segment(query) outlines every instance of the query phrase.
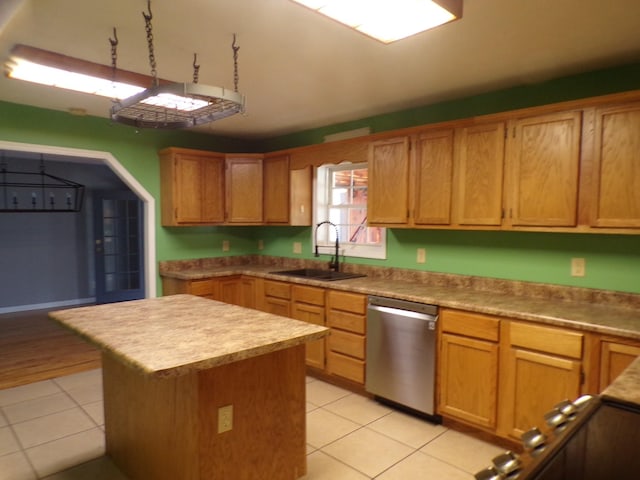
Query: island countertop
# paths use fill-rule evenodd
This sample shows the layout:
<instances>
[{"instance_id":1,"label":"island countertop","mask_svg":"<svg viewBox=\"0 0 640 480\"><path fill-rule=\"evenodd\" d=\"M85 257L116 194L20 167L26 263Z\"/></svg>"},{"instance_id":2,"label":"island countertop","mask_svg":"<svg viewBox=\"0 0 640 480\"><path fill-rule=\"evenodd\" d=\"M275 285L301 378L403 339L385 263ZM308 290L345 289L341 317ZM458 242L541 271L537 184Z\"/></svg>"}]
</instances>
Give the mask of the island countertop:
<instances>
[{"instance_id":1,"label":"island countertop","mask_svg":"<svg viewBox=\"0 0 640 480\"><path fill-rule=\"evenodd\" d=\"M196 370L203 370L291 347L326 336L330 330L324 327L271 314L189 295L174 295L163 297L54 311L49 314L52 318L129 366L146 374L157 376L177 376Z\"/></svg>"}]
</instances>

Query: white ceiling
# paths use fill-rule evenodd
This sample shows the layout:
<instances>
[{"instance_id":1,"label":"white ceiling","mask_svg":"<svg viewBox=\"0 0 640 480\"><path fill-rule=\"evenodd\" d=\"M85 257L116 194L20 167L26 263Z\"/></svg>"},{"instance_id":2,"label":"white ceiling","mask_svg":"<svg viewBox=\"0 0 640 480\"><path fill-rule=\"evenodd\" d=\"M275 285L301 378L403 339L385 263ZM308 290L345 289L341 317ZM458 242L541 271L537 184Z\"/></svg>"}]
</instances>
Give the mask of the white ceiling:
<instances>
[{"instance_id":1,"label":"white ceiling","mask_svg":"<svg viewBox=\"0 0 640 480\"><path fill-rule=\"evenodd\" d=\"M640 61L640 0L465 0L463 19L387 46L287 0L152 0L154 42L159 77L176 81L191 81L193 52L199 53L200 83L233 89L232 33L239 35L239 89L247 98L246 116L238 115L198 128L205 132L242 138L265 138L513 86L533 83L569 74ZM111 62L109 40L114 26L119 33L118 68L150 74L142 10L146 12L147 0L0 0L0 56L6 60L13 45L20 43L107 65ZM28 84L0 76L0 100L59 110L83 108L91 115L108 117L110 100Z\"/></svg>"}]
</instances>

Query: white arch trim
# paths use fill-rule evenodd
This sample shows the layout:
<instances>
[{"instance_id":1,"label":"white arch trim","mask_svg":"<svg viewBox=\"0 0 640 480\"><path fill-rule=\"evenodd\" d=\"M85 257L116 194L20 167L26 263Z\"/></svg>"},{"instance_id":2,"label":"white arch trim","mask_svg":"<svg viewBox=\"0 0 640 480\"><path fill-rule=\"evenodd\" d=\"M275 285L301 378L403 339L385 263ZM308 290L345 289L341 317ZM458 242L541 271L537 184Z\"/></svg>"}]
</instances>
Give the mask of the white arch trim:
<instances>
[{"instance_id":1,"label":"white arch trim","mask_svg":"<svg viewBox=\"0 0 640 480\"><path fill-rule=\"evenodd\" d=\"M156 279L157 271L156 263L155 216L155 199L122 165L112 154L108 152L62 147L4 141L0 140L0 149L42 154L49 154L66 156L65 161L81 163L102 163L108 165L125 184L140 197L143 202L144 216L144 240L145 262L145 298L156 298L157 283Z\"/></svg>"}]
</instances>

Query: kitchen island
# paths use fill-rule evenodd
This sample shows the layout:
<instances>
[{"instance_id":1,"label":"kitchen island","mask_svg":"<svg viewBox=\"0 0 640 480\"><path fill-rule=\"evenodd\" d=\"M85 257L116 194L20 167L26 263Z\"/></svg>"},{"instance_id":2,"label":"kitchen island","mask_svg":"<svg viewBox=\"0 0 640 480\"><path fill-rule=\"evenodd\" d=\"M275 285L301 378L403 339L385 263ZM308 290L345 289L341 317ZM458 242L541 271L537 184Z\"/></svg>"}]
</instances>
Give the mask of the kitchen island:
<instances>
[{"instance_id":1,"label":"kitchen island","mask_svg":"<svg viewBox=\"0 0 640 480\"><path fill-rule=\"evenodd\" d=\"M306 474L305 387L304 344L329 334L326 328L266 313L188 295L173 296L64 310L49 313L52 318L102 349L106 447L107 453L124 473L133 480L284 479L294 479Z\"/></svg>"}]
</instances>

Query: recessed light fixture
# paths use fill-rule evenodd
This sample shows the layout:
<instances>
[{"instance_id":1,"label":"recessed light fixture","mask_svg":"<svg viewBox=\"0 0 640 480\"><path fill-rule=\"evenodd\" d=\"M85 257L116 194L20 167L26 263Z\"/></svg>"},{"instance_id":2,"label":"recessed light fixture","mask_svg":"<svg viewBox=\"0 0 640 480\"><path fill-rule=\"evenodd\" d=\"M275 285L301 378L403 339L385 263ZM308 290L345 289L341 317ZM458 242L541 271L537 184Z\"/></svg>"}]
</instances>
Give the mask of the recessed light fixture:
<instances>
[{"instance_id":1,"label":"recessed light fixture","mask_svg":"<svg viewBox=\"0 0 640 480\"><path fill-rule=\"evenodd\" d=\"M86 93L114 99L124 99L144 91L144 87L133 85L91 75L69 70L61 66L52 66L31 61L19 55L36 49L19 48L11 55L10 60L6 63L7 75L10 78Z\"/></svg>"},{"instance_id":2,"label":"recessed light fixture","mask_svg":"<svg viewBox=\"0 0 640 480\"><path fill-rule=\"evenodd\" d=\"M452 21L462 17L462 0L292 0L298 3L340 22L358 31L387 44Z\"/></svg>"}]
</instances>

